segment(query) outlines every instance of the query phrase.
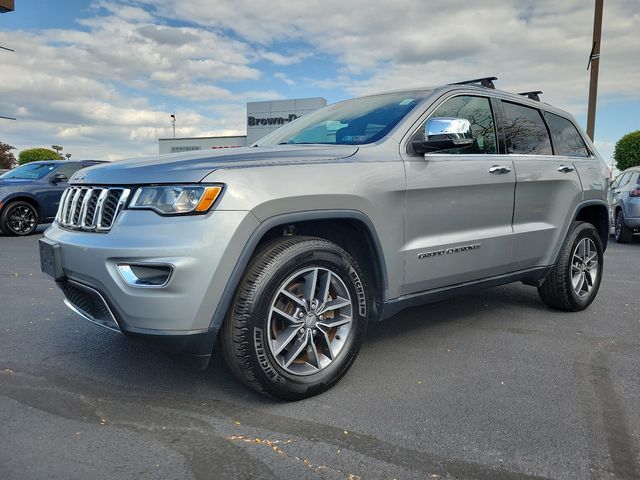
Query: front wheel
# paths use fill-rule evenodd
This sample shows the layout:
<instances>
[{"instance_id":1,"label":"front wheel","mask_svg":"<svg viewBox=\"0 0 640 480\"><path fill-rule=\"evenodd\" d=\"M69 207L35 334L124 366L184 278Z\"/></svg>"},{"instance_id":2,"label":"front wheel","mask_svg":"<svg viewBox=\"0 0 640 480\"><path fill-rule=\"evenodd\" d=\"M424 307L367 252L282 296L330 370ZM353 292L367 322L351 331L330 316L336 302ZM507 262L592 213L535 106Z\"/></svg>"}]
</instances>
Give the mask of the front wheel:
<instances>
[{"instance_id":1,"label":"front wheel","mask_svg":"<svg viewBox=\"0 0 640 480\"><path fill-rule=\"evenodd\" d=\"M38 215L36 209L29 203L22 201L15 201L5 206L0 217L0 229L5 235L22 236L29 235L35 231L38 225Z\"/></svg>"},{"instance_id":2,"label":"front wheel","mask_svg":"<svg viewBox=\"0 0 640 480\"><path fill-rule=\"evenodd\" d=\"M603 252L601 239L596 229L592 224L585 222L574 222L571 231L565 240L557 260L551 272L538 289L540 296L544 303L553 308L568 311L581 311L588 307L596 297L601 281L603 270Z\"/></svg>"},{"instance_id":3,"label":"front wheel","mask_svg":"<svg viewBox=\"0 0 640 480\"><path fill-rule=\"evenodd\" d=\"M279 239L268 244L258 252L248 267L236 293L232 307L221 330L221 342L226 362L237 377L251 388L268 395L288 400L302 399L322 392L330 388L346 373L356 357L366 332L369 307L368 289L360 268L347 252L334 243L315 237L292 237Z\"/></svg>"}]
</instances>

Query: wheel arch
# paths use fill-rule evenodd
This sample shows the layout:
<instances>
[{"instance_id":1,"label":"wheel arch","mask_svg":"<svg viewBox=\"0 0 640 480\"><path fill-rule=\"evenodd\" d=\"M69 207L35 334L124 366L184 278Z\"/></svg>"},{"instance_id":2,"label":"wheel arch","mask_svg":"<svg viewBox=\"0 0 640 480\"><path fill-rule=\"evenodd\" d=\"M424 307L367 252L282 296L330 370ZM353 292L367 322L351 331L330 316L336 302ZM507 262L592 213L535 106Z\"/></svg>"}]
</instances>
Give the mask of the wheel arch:
<instances>
[{"instance_id":1,"label":"wheel arch","mask_svg":"<svg viewBox=\"0 0 640 480\"><path fill-rule=\"evenodd\" d=\"M16 201L23 201L28 203L35 208L37 213L40 221L42 218L42 212L40 203L36 197L22 192L20 193L12 194L7 197L0 202L0 215L4 208L8 205Z\"/></svg>"},{"instance_id":2,"label":"wheel arch","mask_svg":"<svg viewBox=\"0 0 640 480\"><path fill-rule=\"evenodd\" d=\"M603 246L603 251L606 250L610 233L610 221L608 205L603 201L596 200L594 201L589 201L579 204L573 216L573 221L585 221L591 223L597 230Z\"/></svg>"},{"instance_id":3,"label":"wheel arch","mask_svg":"<svg viewBox=\"0 0 640 480\"><path fill-rule=\"evenodd\" d=\"M379 315L382 302L385 297L388 287L386 264L382 247L372 222L364 213L354 210L315 210L278 215L265 220L254 230L245 245L226 285L211 321L210 329L218 332L223 322L242 277L255 252L266 242L277 237L291 235L313 235L337 243L355 258L368 276L373 285L374 298L371 306L373 310L371 317L374 321ZM374 255L374 261L362 262L370 255ZM328 228L329 223L337 233L331 234Z\"/></svg>"}]
</instances>

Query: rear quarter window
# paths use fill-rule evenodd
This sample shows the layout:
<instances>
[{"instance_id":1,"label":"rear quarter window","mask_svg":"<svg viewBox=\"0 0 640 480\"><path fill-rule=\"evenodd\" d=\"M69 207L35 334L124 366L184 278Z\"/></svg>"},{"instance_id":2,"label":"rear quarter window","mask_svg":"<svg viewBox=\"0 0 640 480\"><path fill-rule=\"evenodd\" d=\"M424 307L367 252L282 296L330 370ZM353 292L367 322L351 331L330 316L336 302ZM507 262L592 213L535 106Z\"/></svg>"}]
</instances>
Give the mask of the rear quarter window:
<instances>
[{"instance_id":1,"label":"rear quarter window","mask_svg":"<svg viewBox=\"0 0 640 480\"><path fill-rule=\"evenodd\" d=\"M509 102L502 101L504 116L504 131L507 154L514 154L539 155L552 155L551 143L548 131L543 119L540 113L537 109Z\"/></svg>"},{"instance_id":2,"label":"rear quarter window","mask_svg":"<svg viewBox=\"0 0 640 480\"><path fill-rule=\"evenodd\" d=\"M588 157L590 154L581 136L572 122L565 118L551 113L546 113L545 116L550 129L555 150L556 155L579 157Z\"/></svg>"}]
</instances>

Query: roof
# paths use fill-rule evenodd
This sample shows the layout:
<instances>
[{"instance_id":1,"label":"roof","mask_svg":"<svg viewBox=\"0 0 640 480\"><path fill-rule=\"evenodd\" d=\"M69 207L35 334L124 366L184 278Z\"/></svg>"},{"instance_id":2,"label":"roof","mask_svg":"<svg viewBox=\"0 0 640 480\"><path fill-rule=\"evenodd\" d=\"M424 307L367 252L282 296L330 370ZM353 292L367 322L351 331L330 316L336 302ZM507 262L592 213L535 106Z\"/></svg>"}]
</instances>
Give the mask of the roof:
<instances>
[{"instance_id":1,"label":"roof","mask_svg":"<svg viewBox=\"0 0 640 480\"><path fill-rule=\"evenodd\" d=\"M31 164L52 163L58 163L62 164L75 163L89 162L98 163L106 163L106 161L104 160L82 159L84 160L56 160L52 159L50 160L44 160L29 162L27 164ZM23 165L19 165L17 166L21 166Z\"/></svg>"}]
</instances>

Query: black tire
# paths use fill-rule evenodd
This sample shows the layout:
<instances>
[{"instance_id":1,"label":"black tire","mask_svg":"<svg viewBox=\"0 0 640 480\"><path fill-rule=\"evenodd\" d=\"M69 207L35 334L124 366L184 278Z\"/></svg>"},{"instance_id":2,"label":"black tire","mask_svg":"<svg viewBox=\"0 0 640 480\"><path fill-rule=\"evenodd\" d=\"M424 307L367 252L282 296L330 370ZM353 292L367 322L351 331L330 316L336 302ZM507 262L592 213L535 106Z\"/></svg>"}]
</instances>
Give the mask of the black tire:
<instances>
[{"instance_id":1,"label":"black tire","mask_svg":"<svg viewBox=\"0 0 640 480\"><path fill-rule=\"evenodd\" d=\"M616 242L621 243L630 243L633 238L633 230L629 228L625 225L625 221L624 216L622 209L620 209L616 212L615 221L615 236Z\"/></svg>"},{"instance_id":2,"label":"black tire","mask_svg":"<svg viewBox=\"0 0 640 480\"><path fill-rule=\"evenodd\" d=\"M593 225L587 222L574 222L571 230L564 242L557 260L552 270L538 289L539 294L544 303L553 308L566 311L580 311L586 309L596 297L601 281L603 269L603 252L601 238ZM576 292L572 280L572 268L574 268L574 255L579 243L584 239L589 239L595 248L598 269L594 279L590 274L586 276L591 279L590 290L581 295ZM580 266L576 262L575 269Z\"/></svg>"},{"instance_id":3,"label":"black tire","mask_svg":"<svg viewBox=\"0 0 640 480\"><path fill-rule=\"evenodd\" d=\"M223 324L220 336L221 347L226 363L237 378L254 390L264 394L286 400L298 400L318 394L330 388L345 375L355 359L365 336L370 308L370 300L364 275L352 257L338 245L320 238L299 236L281 238L270 242L258 251L248 266L236 292L231 308ZM339 352L327 366L314 373L297 375L286 370L274 357L270 341L273 335L267 327L272 304L283 287L294 275L308 268L319 268L338 277L349 293L351 318L350 329ZM316 336L310 338L316 343Z\"/></svg>"},{"instance_id":4,"label":"black tire","mask_svg":"<svg viewBox=\"0 0 640 480\"><path fill-rule=\"evenodd\" d=\"M4 207L0 216L0 229L3 234L11 236L24 236L32 234L36 229L38 225L39 219L37 211L30 203L22 201L15 201L8 204Z\"/></svg>"}]
</instances>

